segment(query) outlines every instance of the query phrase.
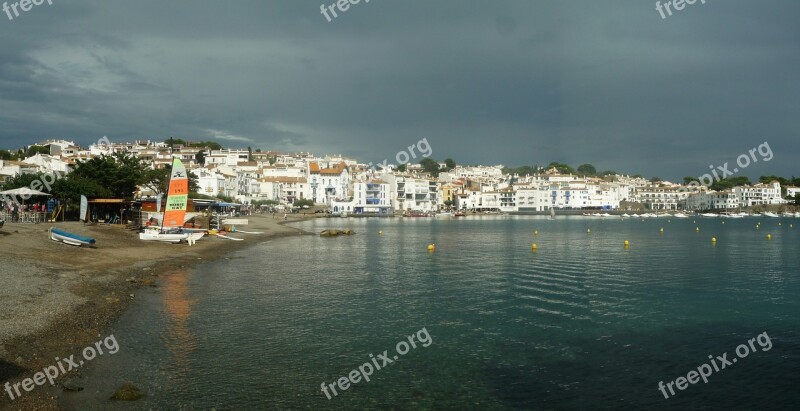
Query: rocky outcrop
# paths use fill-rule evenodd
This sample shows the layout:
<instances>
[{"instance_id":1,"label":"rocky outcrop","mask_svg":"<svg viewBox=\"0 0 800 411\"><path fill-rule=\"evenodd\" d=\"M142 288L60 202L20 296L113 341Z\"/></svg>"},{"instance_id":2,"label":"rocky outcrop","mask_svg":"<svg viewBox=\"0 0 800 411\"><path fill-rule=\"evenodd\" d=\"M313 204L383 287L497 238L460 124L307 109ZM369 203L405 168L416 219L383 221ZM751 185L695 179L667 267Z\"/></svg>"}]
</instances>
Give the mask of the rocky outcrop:
<instances>
[{"instance_id":1,"label":"rocky outcrop","mask_svg":"<svg viewBox=\"0 0 800 411\"><path fill-rule=\"evenodd\" d=\"M135 401L143 397L144 393L131 383L124 383L111 398L112 400L125 401Z\"/></svg>"},{"instance_id":2,"label":"rocky outcrop","mask_svg":"<svg viewBox=\"0 0 800 411\"><path fill-rule=\"evenodd\" d=\"M352 235L356 233L352 230L342 230L328 229L330 230L325 230L320 233L321 238L322 237L334 237L342 235Z\"/></svg>"}]
</instances>

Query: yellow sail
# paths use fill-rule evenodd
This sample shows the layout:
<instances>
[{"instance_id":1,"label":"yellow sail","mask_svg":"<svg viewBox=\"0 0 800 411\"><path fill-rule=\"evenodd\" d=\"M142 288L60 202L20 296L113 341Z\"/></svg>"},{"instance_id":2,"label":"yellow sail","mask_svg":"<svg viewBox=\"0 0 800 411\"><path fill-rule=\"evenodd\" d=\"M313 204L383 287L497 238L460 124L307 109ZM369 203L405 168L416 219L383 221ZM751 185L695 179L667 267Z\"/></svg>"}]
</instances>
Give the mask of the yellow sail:
<instances>
[{"instance_id":1,"label":"yellow sail","mask_svg":"<svg viewBox=\"0 0 800 411\"><path fill-rule=\"evenodd\" d=\"M163 223L163 228L183 227L188 203L189 183L186 170L180 159L173 159L172 169Z\"/></svg>"}]
</instances>

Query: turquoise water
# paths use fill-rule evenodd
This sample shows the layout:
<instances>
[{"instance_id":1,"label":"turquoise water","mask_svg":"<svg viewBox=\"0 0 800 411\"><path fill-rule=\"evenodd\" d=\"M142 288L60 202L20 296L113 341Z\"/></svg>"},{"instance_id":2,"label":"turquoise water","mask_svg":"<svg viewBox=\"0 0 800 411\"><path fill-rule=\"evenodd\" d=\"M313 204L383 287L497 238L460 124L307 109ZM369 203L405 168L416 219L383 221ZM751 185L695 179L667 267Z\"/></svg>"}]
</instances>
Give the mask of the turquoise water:
<instances>
[{"instance_id":1,"label":"turquoise water","mask_svg":"<svg viewBox=\"0 0 800 411\"><path fill-rule=\"evenodd\" d=\"M410 219L325 219L298 225L315 233L329 227L355 229L356 236L333 238L299 236L258 244L223 260L171 276L122 318L115 330L121 352L91 366L86 391L65 397L64 408L75 409L482 409L790 409L800 402L800 275L800 219L695 219L599 219L579 217L487 217L450 220ZM738 345L766 331L773 348L765 352L756 342L757 351L722 370L666 400L658 388L658 381L670 382L727 351L730 359ZM428 347L417 346L402 357L329 400L320 389L321 382L333 383L386 349L392 357L397 343L424 327L433 341ZM149 394L134 404L113 404L105 400L124 381L132 381ZM425 250L428 243L437 243L435 253Z\"/></svg>"}]
</instances>

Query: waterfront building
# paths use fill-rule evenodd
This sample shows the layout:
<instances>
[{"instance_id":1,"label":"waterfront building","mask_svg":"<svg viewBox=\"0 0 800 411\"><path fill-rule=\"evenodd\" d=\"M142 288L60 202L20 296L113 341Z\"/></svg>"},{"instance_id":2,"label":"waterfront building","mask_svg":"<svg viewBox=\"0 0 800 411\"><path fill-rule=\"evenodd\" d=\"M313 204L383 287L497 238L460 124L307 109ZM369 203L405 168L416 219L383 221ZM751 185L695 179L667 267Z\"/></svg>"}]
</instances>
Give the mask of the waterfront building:
<instances>
[{"instance_id":1,"label":"waterfront building","mask_svg":"<svg viewBox=\"0 0 800 411\"><path fill-rule=\"evenodd\" d=\"M349 166L343 162L336 164L332 164L326 163L324 168L320 166L320 163L315 161L308 164L308 173L307 180L309 181L312 192L312 198L315 203L331 205L333 200L342 200L347 201L350 197L348 193L351 183L351 175Z\"/></svg>"},{"instance_id":2,"label":"waterfront building","mask_svg":"<svg viewBox=\"0 0 800 411\"><path fill-rule=\"evenodd\" d=\"M740 206L745 207L759 205L782 204L786 202L786 201L782 199L780 182L774 181L768 184L758 184L751 186L743 186L735 187L733 191L736 195Z\"/></svg>"}]
</instances>

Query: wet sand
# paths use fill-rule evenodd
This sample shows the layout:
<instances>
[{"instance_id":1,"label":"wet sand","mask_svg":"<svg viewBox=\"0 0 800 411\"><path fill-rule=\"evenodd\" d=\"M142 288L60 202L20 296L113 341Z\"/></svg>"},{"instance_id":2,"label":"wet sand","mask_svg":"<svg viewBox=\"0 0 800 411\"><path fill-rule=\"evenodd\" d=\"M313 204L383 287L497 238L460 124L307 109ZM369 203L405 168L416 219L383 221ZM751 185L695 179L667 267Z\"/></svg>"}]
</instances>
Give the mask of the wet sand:
<instances>
[{"instance_id":1,"label":"wet sand","mask_svg":"<svg viewBox=\"0 0 800 411\"><path fill-rule=\"evenodd\" d=\"M12 402L2 386L7 382L16 383L55 363L55 357L76 353L98 340L109 326L136 297L137 291L144 287L157 286L159 278L172 271L219 258L233 251L253 244L277 238L307 234L301 230L285 226L283 219L273 219L272 215L256 215L247 217L251 223L242 230L265 232L261 235L236 233L230 235L246 241L233 241L207 236L193 246L139 241L137 232L118 226L95 225L85 226L79 222L28 224L7 223L0 231L0 410L58 410L56 397L62 393L62 387L38 386ZM51 226L98 240L95 248L82 248L65 245L50 240L48 230ZM285 222L300 221L298 217Z\"/></svg>"}]
</instances>

